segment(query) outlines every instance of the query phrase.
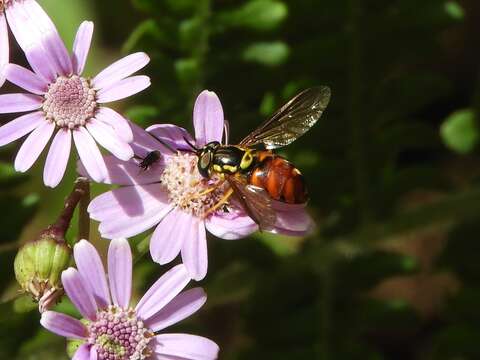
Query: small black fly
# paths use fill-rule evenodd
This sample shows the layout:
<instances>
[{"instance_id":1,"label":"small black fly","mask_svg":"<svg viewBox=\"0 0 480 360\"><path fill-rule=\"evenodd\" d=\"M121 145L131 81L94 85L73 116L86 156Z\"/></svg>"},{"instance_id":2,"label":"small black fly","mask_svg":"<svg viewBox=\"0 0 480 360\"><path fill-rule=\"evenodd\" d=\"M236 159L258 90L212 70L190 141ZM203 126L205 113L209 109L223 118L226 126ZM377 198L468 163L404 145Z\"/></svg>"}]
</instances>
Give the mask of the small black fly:
<instances>
[{"instance_id":1,"label":"small black fly","mask_svg":"<svg viewBox=\"0 0 480 360\"><path fill-rule=\"evenodd\" d=\"M161 155L159 151L155 150L147 154L142 160L139 165L140 168L144 171L146 171L151 168L152 164L153 165L160 160Z\"/></svg>"}]
</instances>

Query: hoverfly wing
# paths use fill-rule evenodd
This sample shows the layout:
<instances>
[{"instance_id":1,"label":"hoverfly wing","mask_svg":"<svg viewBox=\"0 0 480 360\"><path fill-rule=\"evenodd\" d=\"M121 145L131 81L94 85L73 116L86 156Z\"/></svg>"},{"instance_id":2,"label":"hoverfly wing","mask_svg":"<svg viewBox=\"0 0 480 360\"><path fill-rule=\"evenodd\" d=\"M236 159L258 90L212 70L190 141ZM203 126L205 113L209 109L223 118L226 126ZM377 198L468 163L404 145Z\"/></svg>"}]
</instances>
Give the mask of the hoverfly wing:
<instances>
[{"instance_id":1,"label":"hoverfly wing","mask_svg":"<svg viewBox=\"0 0 480 360\"><path fill-rule=\"evenodd\" d=\"M268 149L273 149L285 146L291 143L304 134L316 123L323 113L330 100L331 92L330 88L326 86L320 86L307 89L297 95L277 111L274 115L246 137L239 145L247 147L259 144L263 144Z\"/></svg>"},{"instance_id":2,"label":"hoverfly wing","mask_svg":"<svg viewBox=\"0 0 480 360\"><path fill-rule=\"evenodd\" d=\"M253 221L259 225L260 230L271 230L275 226L276 220L276 214L272 206L270 197L264 189L248 184L244 178L239 176L232 175L227 177L227 180L234 191L247 214L251 217Z\"/></svg>"}]
</instances>

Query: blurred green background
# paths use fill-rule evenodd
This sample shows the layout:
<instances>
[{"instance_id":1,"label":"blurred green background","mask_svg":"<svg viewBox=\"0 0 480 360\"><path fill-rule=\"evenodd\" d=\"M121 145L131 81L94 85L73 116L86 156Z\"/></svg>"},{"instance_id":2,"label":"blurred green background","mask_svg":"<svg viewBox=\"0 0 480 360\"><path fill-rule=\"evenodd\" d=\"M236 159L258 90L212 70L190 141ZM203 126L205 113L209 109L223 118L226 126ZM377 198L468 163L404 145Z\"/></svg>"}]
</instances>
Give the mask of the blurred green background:
<instances>
[{"instance_id":1,"label":"blurred green background","mask_svg":"<svg viewBox=\"0 0 480 360\"><path fill-rule=\"evenodd\" d=\"M120 57L133 51L145 51L153 58L146 71L154 83L149 90L116 107L142 126L160 122L175 123L191 129L192 103L203 88L215 91L221 98L235 143L299 90L322 83L332 88L332 101L321 121L303 138L281 151L305 173L312 197L309 208L319 227L312 236L302 239L259 234L240 241L209 240L209 273L203 282L210 299L201 311L172 330L208 336L221 345L221 359L380 359L463 360L480 358L480 240L480 168L479 137L480 86L479 67L480 3L476 0L143 0L38 0L54 20L69 47L79 24L84 19L94 20L96 28L86 74L93 74ZM66 359L64 340L41 329L38 312L18 312L19 304L9 301L19 290L13 279L13 259L18 245L32 238L55 219L75 177L73 160L67 177L56 190L46 189L41 182L43 159L26 176L15 174L10 165L18 148L18 142L0 150L1 265L0 359ZM135 283L138 296L167 268L152 263L147 253L136 265ZM103 250L109 243L99 238L94 223L92 240ZM145 244L138 238L131 243L141 253ZM71 313L72 307L64 300L58 307ZM14 61L24 63L21 53L15 49ZM93 194L105 191L106 187L96 185ZM76 238L75 225L68 236ZM1 116L2 123L13 117Z\"/></svg>"}]
</instances>

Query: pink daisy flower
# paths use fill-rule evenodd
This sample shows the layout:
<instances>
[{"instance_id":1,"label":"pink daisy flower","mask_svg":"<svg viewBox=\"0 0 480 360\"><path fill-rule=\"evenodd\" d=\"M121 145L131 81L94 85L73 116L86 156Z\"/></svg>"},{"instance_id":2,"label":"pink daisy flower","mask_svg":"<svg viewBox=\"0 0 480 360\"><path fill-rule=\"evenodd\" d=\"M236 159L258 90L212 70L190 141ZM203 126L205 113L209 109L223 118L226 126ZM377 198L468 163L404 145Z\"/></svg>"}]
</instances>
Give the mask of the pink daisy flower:
<instances>
[{"instance_id":1,"label":"pink daisy flower","mask_svg":"<svg viewBox=\"0 0 480 360\"><path fill-rule=\"evenodd\" d=\"M161 360L173 359L212 360L217 358L219 347L212 341L203 337L186 334L158 333L166 328L188 317L201 308L206 301L206 295L201 287L181 292L190 280L187 270L181 263L167 272L148 290L135 307L131 307L132 271L132 254L126 239L116 239L111 242L108 253L108 280L98 252L88 241L82 240L74 246L74 257L78 269L70 268L62 272L62 282L67 295L83 317L83 322L62 313L48 311L43 313L40 322L48 330L65 338L82 340L83 344L78 348L73 359L78 360L96 359L101 360L140 360L144 359Z\"/></svg>"},{"instance_id":2,"label":"pink daisy flower","mask_svg":"<svg viewBox=\"0 0 480 360\"><path fill-rule=\"evenodd\" d=\"M104 238L131 237L156 226L150 241L150 252L153 260L161 264L170 263L180 252L183 261L193 279L200 280L204 278L207 272L208 264L206 230L217 237L230 240L242 238L258 230L257 225L234 200L225 208L210 213L211 208L217 203L226 189L220 188L213 192L203 193L214 185L219 179L213 178L208 180L202 177L198 171L196 154L184 150L191 149L186 140L200 147L212 141L223 141L225 124L222 105L214 92L204 91L198 97L194 109L193 120L195 129L196 141L182 128L171 125L153 125L147 132L133 125L134 140L132 146L137 156L142 159L155 150L163 155L145 171L139 167L141 160L133 159L127 163L110 156L106 157L108 175L104 182L124 186L105 193L92 200L88 208L91 218L100 221L99 230ZM273 203L277 210L276 226L271 232L297 236L303 236L312 230L313 223L303 206ZM172 152L164 144L179 151Z\"/></svg>"},{"instance_id":3,"label":"pink daisy flower","mask_svg":"<svg viewBox=\"0 0 480 360\"><path fill-rule=\"evenodd\" d=\"M72 143L72 137L80 159L91 178L99 183L107 177L107 169L96 142L120 159L128 161L134 154L130 144L133 137L128 121L112 109L102 106L103 104L122 99L142 91L150 85L150 79L146 76L130 76L142 68L150 61L145 53L132 54L112 64L92 79L82 76L91 42L93 30L93 22L83 22L78 30L71 57L47 16L36 26L45 30L40 42L33 39L30 45L24 47L33 72L17 65L11 64L6 65L4 73L7 79L30 93L0 94L0 113L17 113L33 111L11 121L0 128L0 147L29 134L23 143L15 159L14 168L20 172L25 172L33 165L54 135L46 160L43 179L46 186L53 187L57 186L63 177L69 159ZM28 27L28 23L34 23L32 17L33 11L27 14L22 12L23 8L14 3L6 8L11 28ZM32 1L27 0L21 4L29 3L39 5Z\"/></svg>"}]
</instances>

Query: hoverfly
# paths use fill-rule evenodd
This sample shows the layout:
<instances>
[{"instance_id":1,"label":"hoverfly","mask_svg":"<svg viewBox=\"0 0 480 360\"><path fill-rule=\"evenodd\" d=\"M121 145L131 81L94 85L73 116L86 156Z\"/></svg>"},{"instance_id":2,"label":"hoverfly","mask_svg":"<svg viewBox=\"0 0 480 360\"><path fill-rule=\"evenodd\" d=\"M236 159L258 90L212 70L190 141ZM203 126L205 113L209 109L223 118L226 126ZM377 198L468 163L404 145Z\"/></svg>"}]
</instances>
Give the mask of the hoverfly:
<instances>
[{"instance_id":1,"label":"hoverfly","mask_svg":"<svg viewBox=\"0 0 480 360\"><path fill-rule=\"evenodd\" d=\"M198 170L205 179L217 174L222 180L218 186L224 181L228 181L229 187L224 196L208 213L215 211L227 203L234 193L246 212L259 226L261 230L271 229L276 223L276 214L272 206L272 200L278 201L290 204L305 204L308 200L308 195L302 174L294 165L284 158L275 154L271 150L288 145L306 133L318 120L329 103L331 92L329 88L324 86L307 89L297 95L278 110L275 114L247 136L237 145L229 145L216 142L211 142L200 148L196 148L190 143L198 157ZM262 144L266 150L259 150L252 147Z\"/></svg>"}]
</instances>

